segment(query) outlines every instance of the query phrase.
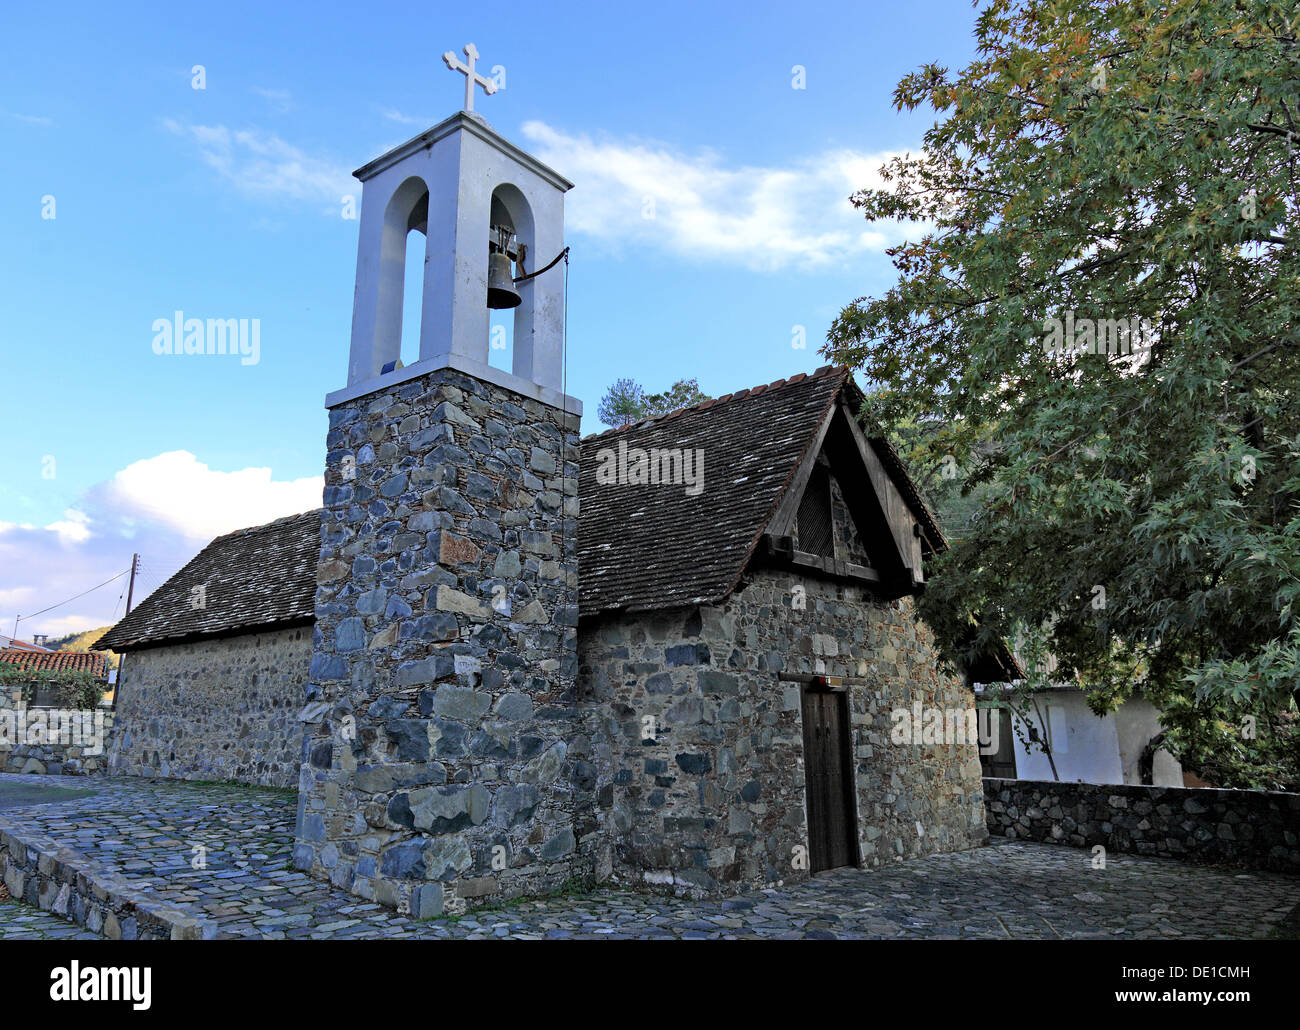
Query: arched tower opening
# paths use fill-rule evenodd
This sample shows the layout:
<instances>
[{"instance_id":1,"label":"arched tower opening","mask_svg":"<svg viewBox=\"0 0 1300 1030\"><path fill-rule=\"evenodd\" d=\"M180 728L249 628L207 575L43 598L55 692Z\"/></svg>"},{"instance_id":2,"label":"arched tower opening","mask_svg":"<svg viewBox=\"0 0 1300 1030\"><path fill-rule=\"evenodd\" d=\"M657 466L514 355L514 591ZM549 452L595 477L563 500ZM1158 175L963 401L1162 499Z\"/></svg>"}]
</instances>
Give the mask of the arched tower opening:
<instances>
[{"instance_id":1,"label":"arched tower opening","mask_svg":"<svg viewBox=\"0 0 1300 1030\"><path fill-rule=\"evenodd\" d=\"M519 278L536 268L535 231L531 208L519 188L509 183L496 186L491 196L488 241L490 318L488 352L489 364L504 370L515 371L515 340L528 338L533 328L534 292L529 281L509 284L509 289L502 289L507 258L510 280ZM517 294L518 302L512 307L494 307L494 303L511 303Z\"/></svg>"},{"instance_id":2,"label":"arched tower opening","mask_svg":"<svg viewBox=\"0 0 1300 1030\"><path fill-rule=\"evenodd\" d=\"M418 361L421 324L424 313L424 265L427 252L427 228L430 191L422 178L413 176L406 179L393 193L386 207L382 232L375 344L380 370L399 360L408 365Z\"/></svg>"}]
</instances>

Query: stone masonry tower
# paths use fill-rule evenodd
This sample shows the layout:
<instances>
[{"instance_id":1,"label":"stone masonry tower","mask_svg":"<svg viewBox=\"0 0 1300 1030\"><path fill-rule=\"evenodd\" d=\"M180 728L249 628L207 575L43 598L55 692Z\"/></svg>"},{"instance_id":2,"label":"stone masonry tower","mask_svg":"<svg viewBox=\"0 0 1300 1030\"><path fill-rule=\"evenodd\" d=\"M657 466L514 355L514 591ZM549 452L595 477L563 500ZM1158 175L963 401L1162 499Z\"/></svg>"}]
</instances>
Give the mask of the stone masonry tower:
<instances>
[{"instance_id":1,"label":"stone masonry tower","mask_svg":"<svg viewBox=\"0 0 1300 1030\"><path fill-rule=\"evenodd\" d=\"M588 743L575 705L579 401L562 394L564 267L541 270L563 251L563 198L571 183L500 136L479 116L465 109L356 171L363 187L348 385L325 398L330 413L313 658L306 699L295 865L358 894L423 919L485 901L542 891L591 871L585 858L596 829L590 817ZM419 362L399 368L406 236L419 229L426 239ZM492 283L515 305L513 372L489 367L489 266ZM468 76L467 109L478 77L470 45L468 67L445 57Z\"/></svg>"}]
</instances>

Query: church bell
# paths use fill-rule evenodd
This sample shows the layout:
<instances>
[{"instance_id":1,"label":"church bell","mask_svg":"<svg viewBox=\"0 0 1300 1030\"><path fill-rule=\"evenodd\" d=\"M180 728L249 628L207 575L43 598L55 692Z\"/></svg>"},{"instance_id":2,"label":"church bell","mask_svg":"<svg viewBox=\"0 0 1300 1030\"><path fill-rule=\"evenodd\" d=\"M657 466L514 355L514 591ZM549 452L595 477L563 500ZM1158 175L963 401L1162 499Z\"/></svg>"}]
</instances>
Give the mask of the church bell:
<instances>
[{"instance_id":1,"label":"church bell","mask_svg":"<svg viewBox=\"0 0 1300 1030\"><path fill-rule=\"evenodd\" d=\"M522 298L515 288L513 282L511 260L508 254L502 251L494 250L489 257L489 269L487 299L487 306L492 309L509 309L517 306L522 302Z\"/></svg>"},{"instance_id":2,"label":"church bell","mask_svg":"<svg viewBox=\"0 0 1300 1030\"><path fill-rule=\"evenodd\" d=\"M513 285L512 260L522 260L521 245L515 241L513 220L501 199L493 195L491 207L491 223L487 306L491 309L507 309L517 307L523 299Z\"/></svg>"}]
</instances>

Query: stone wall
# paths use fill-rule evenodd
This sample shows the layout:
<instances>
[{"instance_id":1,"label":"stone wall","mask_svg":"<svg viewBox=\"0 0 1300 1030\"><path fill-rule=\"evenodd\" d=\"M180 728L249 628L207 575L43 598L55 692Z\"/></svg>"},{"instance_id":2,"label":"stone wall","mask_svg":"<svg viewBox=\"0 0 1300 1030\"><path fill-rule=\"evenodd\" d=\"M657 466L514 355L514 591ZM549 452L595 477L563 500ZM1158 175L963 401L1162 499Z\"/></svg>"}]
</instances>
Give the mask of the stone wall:
<instances>
[{"instance_id":1,"label":"stone wall","mask_svg":"<svg viewBox=\"0 0 1300 1030\"><path fill-rule=\"evenodd\" d=\"M606 838L599 869L614 880L657 886L688 894L726 893L808 877L794 859L807 840L800 684L780 676L817 673L848 678L861 861L867 867L937 852L967 849L987 840L976 744L894 744L892 714L915 704L962 711L973 708L973 696L959 681L939 673L931 632L914 615L910 600L876 603L860 588L762 570L724 603L662 614L623 615L584 622L580 643L580 685L604 730L598 755L599 819Z\"/></svg>"},{"instance_id":2,"label":"stone wall","mask_svg":"<svg viewBox=\"0 0 1300 1030\"><path fill-rule=\"evenodd\" d=\"M985 779L988 826L995 835L1082 847L1101 845L1110 851L1300 873L1300 794L1240 790Z\"/></svg>"},{"instance_id":3,"label":"stone wall","mask_svg":"<svg viewBox=\"0 0 1300 1030\"><path fill-rule=\"evenodd\" d=\"M181 779L216 780L292 788L298 781L303 731L298 716L311 654L311 628L294 627L129 652L125 657L119 691L116 728L109 746L109 769L113 774Z\"/></svg>"},{"instance_id":4,"label":"stone wall","mask_svg":"<svg viewBox=\"0 0 1300 1030\"><path fill-rule=\"evenodd\" d=\"M91 775L105 773L107 766L107 743L114 717L113 710L105 706L83 711L68 711L27 707L19 687L0 691L0 772L60 775Z\"/></svg>"},{"instance_id":5,"label":"stone wall","mask_svg":"<svg viewBox=\"0 0 1300 1030\"><path fill-rule=\"evenodd\" d=\"M577 456L577 417L446 368L335 407L330 413L314 651L304 719L311 729L304 750L295 863L334 884L421 918L504 897L541 892L592 871L586 858L595 829L590 798L594 784L580 708L575 704Z\"/></svg>"}]
</instances>

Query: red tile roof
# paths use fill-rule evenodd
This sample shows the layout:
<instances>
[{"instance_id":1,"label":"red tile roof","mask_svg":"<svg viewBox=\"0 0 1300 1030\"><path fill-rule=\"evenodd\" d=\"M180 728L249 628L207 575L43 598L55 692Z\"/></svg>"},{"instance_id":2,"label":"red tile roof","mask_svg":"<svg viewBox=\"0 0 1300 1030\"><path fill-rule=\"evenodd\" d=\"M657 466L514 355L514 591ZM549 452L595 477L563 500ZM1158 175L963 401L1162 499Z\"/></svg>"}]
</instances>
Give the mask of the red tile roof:
<instances>
[{"instance_id":1,"label":"red tile roof","mask_svg":"<svg viewBox=\"0 0 1300 1030\"><path fill-rule=\"evenodd\" d=\"M14 638L9 643L5 649L9 649L20 650L30 652L46 652L51 649L36 644Z\"/></svg>"},{"instance_id":2,"label":"red tile roof","mask_svg":"<svg viewBox=\"0 0 1300 1030\"><path fill-rule=\"evenodd\" d=\"M85 671L97 676L107 678L107 657L101 653L76 651L30 651L19 648L2 648L0 652L0 663L16 665L25 669L59 672L70 671Z\"/></svg>"}]
</instances>

